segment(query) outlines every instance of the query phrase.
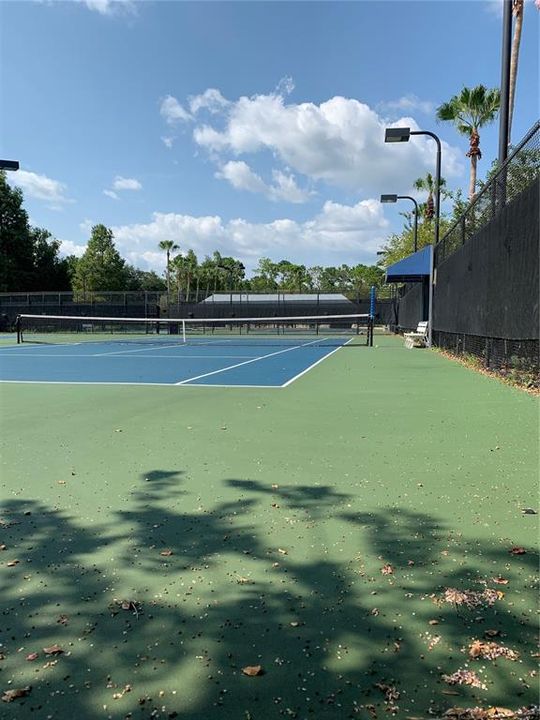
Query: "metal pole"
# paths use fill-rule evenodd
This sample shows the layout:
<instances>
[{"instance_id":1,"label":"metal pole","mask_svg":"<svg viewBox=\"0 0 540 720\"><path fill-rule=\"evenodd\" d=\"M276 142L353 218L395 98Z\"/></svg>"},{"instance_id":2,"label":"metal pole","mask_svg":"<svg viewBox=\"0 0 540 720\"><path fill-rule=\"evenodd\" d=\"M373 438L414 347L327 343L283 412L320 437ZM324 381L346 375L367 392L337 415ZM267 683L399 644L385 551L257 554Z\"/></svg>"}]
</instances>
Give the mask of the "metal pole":
<instances>
[{"instance_id":1,"label":"metal pole","mask_svg":"<svg viewBox=\"0 0 540 720\"><path fill-rule=\"evenodd\" d=\"M512 22L512 0L503 0L503 26L502 43L501 66L501 83L500 92L501 96L500 111L499 138L499 156L498 154L499 165L503 164L507 158L509 141L509 107L511 44Z\"/></svg>"},{"instance_id":2,"label":"metal pole","mask_svg":"<svg viewBox=\"0 0 540 720\"><path fill-rule=\"evenodd\" d=\"M437 144L436 170L435 177L435 201L436 205L435 212L435 221L434 244L431 250L430 259L429 293L428 310L428 347L432 346L433 303L434 287L434 248L439 242L440 208L440 189L441 167L441 142L437 135L429 131L411 131L410 135L427 135L433 138Z\"/></svg>"}]
</instances>

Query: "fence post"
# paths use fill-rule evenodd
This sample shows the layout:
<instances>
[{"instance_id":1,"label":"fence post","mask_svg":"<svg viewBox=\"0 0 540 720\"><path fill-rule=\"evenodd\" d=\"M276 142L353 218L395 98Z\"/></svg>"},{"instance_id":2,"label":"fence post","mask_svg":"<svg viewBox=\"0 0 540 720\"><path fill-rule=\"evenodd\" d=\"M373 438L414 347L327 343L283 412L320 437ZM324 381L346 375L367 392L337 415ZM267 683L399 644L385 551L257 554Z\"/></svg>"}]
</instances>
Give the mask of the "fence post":
<instances>
[{"instance_id":1,"label":"fence post","mask_svg":"<svg viewBox=\"0 0 540 720\"><path fill-rule=\"evenodd\" d=\"M462 245L466 244L465 243L466 227L466 216L467 215L463 214L461 220L461 225Z\"/></svg>"}]
</instances>

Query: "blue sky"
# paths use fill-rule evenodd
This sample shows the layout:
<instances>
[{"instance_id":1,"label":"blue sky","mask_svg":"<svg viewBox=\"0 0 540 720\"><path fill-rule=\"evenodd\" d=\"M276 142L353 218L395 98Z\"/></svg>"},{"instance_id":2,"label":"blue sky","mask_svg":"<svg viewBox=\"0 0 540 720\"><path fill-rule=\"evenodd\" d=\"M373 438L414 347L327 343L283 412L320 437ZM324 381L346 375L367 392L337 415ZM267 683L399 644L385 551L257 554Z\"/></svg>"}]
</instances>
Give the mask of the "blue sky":
<instances>
[{"instance_id":1,"label":"blue sky","mask_svg":"<svg viewBox=\"0 0 540 720\"><path fill-rule=\"evenodd\" d=\"M500 85L501 6L499 1L469 2L125 2L90 0L79 2L0 2L1 41L0 50L0 154L21 162L21 171L9 177L23 188L32 224L47 227L62 243L63 252L82 253L92 225L101 221L113 229L120 252L136 266L163 271L164 260L156 245L168 238L204 257L215 249L242 259L250 271L260 256L311 264L372 263L389 233L401 227L399 212L408 206L380 206L379 193L412 194L412 181L434 168L434 145L422 137L404 145L384 145L384 127L391 122L435 131L443 141L443 172L450 187L467 189L467 141L448 125L435 122L434 109L466 85ZM512 136L517 141L538 117L539 11L527 1ZM497 154L498 122L482 132L481 177Z\"/></svg>"}]
</instances>

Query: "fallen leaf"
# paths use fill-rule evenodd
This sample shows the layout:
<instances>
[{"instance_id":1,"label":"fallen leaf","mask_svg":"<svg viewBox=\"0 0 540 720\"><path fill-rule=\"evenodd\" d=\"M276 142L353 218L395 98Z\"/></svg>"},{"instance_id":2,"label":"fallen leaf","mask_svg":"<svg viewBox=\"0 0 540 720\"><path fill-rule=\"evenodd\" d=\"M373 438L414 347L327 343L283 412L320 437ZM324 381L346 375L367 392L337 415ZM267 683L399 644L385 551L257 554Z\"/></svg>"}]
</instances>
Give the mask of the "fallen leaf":
<instances>
[{"instance_id":1,"label":"fallen leaf","mask_svg":"<svg viewBox=\"0 0 540 720\"><path fill-rule=\"evenodd\" d=\"M501 634L500 630L494 629L488 629L484 631L484 635L487 637L496 637L501 635Z\"/></svg>"},{"instance_id":2,"label":"fallen leaf","mask_svg":"<svg viewBox=\"0 0 540 720\"><path fill-rule=\"evenodd\" d=\"M33 661L37 659L38 657L39 656L37 652L34 652L27 655L26 658L27 661Z\"/></svg>"},{"instance_id":3,"label":"fallen leaf","mask_svg":"<svg viewBox=\"0 0 540 720\"><path fill-rule=\"evenodd\" d=\"M242 669L243 674L244 674L251 677L262 675L264 671L263 670L262 666L258 665L254 666L247 666L243 668Z\"/></svg>"},{"instance_id":4,"label":"fallen leaf","mask_svg":"<svg viewBox=\"0 0 540 720\"><path fill-rule=\"evenodd\" d=\"M277 484L273 484L272 483L271 488L275 490L279 488L279 485Z\"/></svg>"},{"instance_id":5,"label":"fallen leaf","mask_svg":"<svg viewBox=\"0 0 540 720\"><path fill-rule=\"evenodd\" d=\"M7 567L13 567L17 565L21 561L17 560L12 560L7 563Z\"/></svg>"},{"instance_id":6,"label":"fallen leaf","mask_svg":"<svg viewBox=\"0 0 540 720\"><path fill-rule=\"evenodd\" d=\"M166 549L160 552L160 554L161 556L168 557L173 555L173 551L169 549Z\"/></svg>"},{"instance_id":7,"label":"fallen leaf","mask_svg":"<svg viewBox=\"0 0 540 720\"><path fill-rule=\"evenodd\" d=\"M381 569L381 573L384 575L390 575L394 573L394 571L393 567L389 564L385 564Z\"/></svg>"},{"instance_id":8,"label":"fallen leaf","mask_svg":"<svg viewBox=\"0 0 540 720\"><path fill-rule=\"evenodd\" d=\"M496 578L492 578L492 582L502 585L507 585L509 582L509 580L503 577L500 577L500 576Z\"/></svg>"},{"instance_id":9,"label":"fallen leaf","mask_svg":"<svg viewBox=\"0 0 540 720\"><path fill-rule=\"evenodd\" d=\"M5 544L0 544L0 551L4 551L8 548L7 547Z\"/></svg>"},{"instance_id":10,"label":"fallen leaf","mask_svg":"<svg viewBox=\"0 0 540 720\"><path fill-rule=\"evenodd\" d=\"M438 625L439 623L440 622L436 619L431 619L428 624L432 626Z\"/></svg>"},{"instance_id":11,"label":"fallen leaf","mask_svg":"<svg viewBox=\"0 0 540 720\"><path fill-rule=\"evenodd\" d=\"M54 644L54 645L44 648L43 649L44 653L48 655L56 655L64 653L64 651L58 644Z\"/></svg>"},{"instance_id":12,"label":"fallen leaf","mask_svg":"<svg viewBox=\"0 0 540 720\"><path fill-rule=\"evenodd\" d=\"M447 683L451 685L465 685L485 690L487 689L487 687L478 676L476 673L467 669L459 669L450 675L442 675L442 679Z\"/></svg>"},{"instance_id":13,"label":"fallen leaf","mask_svg":"<svg viewBox=\"0 0 540 720\"><path fill-rule=\"evenodd\" d=\"M288 551L284 549L280 548L278 548L278 552L281 554L286 555L288 554Z\"/></svg>"},{"instance_id":14,"label":"fallen leaf","mask_svg":"<svg viewBox=\"0 0 540 720\"><path fill-rule=\"evenodd\" d=\"M67 615L60 615L58 619L57 618L57 623L64 625L66 625L69 623L69 619Z\"/></svg>"},{"instance_id":15,"label":"fallen leaf","mask_svg":"<svg viewBox=\"0 0 540 720\"><path fill-rule=\"evenodd\" d=\"M11 702L19 698L27 696L31 691L31 686L25 686L27 687L6 690L2 696L2 700L5 702Z\"/></svg>"},{"instance_id":16,"label":"fallen leaf","mask_svg":"<svg viewBox=\"0 0 540 720\"><path fill-rule=\"evenodd\" d=\"M528 514L533 515L537 514L537 511L531 508L523 508L522 511L523 514Z\"/></svg>"},{"instance_id":17,"label":"fallen leaf","mask_svg":"<svg viewBox=\"0 0 540 720\"><path fill-rule=\"evenodd\" d=\"M512 547L509 551L510 554L515 555L522 555L526 553L526 550L522 547Z\"/></svg>"}]
</instances>

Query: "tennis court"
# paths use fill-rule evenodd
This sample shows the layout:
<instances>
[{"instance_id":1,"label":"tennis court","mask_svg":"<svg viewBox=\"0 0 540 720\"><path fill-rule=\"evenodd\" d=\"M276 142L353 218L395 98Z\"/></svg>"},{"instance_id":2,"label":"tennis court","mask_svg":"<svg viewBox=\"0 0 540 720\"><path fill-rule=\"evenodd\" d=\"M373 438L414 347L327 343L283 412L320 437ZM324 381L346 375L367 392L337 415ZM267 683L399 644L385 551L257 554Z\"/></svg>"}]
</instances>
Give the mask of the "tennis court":
<instances>
[{"instance_id":1,"label":"tennis court","mask_svg":"<svg viewBox=\"0 0 540 720\"><path fill-rule=\"evenodd\" d=\"M14 373L89 372L90 367L114 368L161 367L160 355L171 353L165 385L6 382L1 384L0 643L3 690L25 691L15 702L0 703L2 719L120 719L249 720L442 717L451 707L522 707L537 702L535 623L537 554L534 547L538 515L523 512L537 507L537 399L471 371L428 350L406 351L400 338L375 336L374 347L341 347L343 337L332 337L333 347L296 348L250 365L270 364L277 384L324 358L283 391L259 386L197 387L198 380L177 388L182 352L201 354L192 361L231 364L287 347L224 343L209 347L227 358L207 357L200 344L171 345L175 337L141 339L124 345L90 336L78 344L27 343L0 351ZM494 659L469 654L472 643L493 653L508 651ZM462 671L478 684L453 684L447 679ZM275 359L292 364L279 377Z\"/></svg>"},{"instance_id":2,"label":"tennis court","mask_svg":"<svg viewBox=\"0 0 540 720\"><path fill-rule=\"evenodd\" d=\"M368 320L369 316L328 316L323 320L306 317L259 319L254 327L243 319L162 321L101 318L62 318L42 316L23 316L24 330L19 333L20 345L0 348L0 380L6 382L105 383L185 386L286 387L331 355L346 346L366 345L368 328L364 327L361 334L358 319Z\"/></svg>"},{"instance_id":3,"label":"tennis court","mask_svg":"<svg viewBox=\"0 0 540 720\"><path fill-rule=\"evenodd\" d=\"M138 343L101 340L77 344L20 346L0 349L0 380L5 381L26 382L107 383L186 386L185 385L285 387L346 344L347 338L336 343L334 339L322 337L318 340L287 339L284 347L276 346L275 341L250 339L238 345L229 340L218 340L188 344L153 342L148 340Z\"/></svg>"}]
</instances>

